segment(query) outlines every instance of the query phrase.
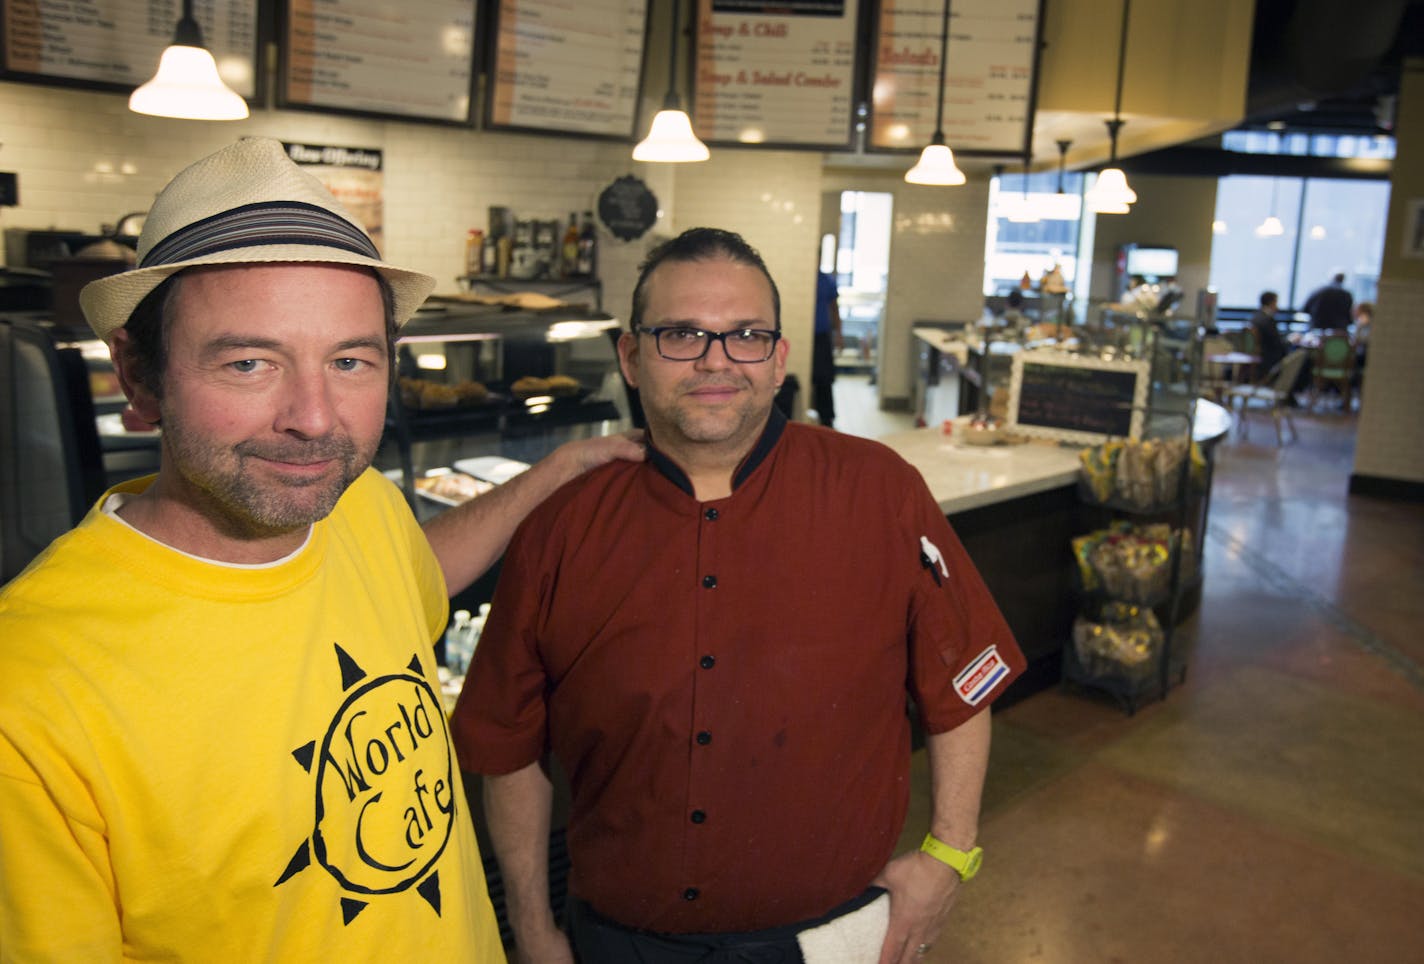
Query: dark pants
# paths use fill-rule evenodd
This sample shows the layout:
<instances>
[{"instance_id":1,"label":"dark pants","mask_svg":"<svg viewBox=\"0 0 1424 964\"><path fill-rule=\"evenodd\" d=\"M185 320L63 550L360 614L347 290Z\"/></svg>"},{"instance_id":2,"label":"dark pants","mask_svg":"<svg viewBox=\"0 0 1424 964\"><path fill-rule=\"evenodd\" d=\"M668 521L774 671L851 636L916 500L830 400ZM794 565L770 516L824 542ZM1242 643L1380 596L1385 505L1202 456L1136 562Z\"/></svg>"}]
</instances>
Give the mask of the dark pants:
<instances>
[{"instance_id":1,"label":"dark pants","mask_svg":"<svg viewBox=\"0 0 1424 964\"><path fill-rule=\"evenodd\" d=\"M778 927L743 933L675 935L653 933L626 928L600 915L584 902L571 897L568 906L569 932L579 964L805 964L795 935L864 907L884 892L882 888L872 886L860 895L817 918Z\"/></svg>"},{"instance_id":2,"label":"dark pants","mask_svg":"<svg viewBox=\"0 0 1424 964\"><path fill-rule=\"evenodd\" d=\"M832 427L835 419L833 385L835 373L833 335L829 332L814 334L812 366L813 405L817 412L822 425Z\"/></svg>"}]
</instances>

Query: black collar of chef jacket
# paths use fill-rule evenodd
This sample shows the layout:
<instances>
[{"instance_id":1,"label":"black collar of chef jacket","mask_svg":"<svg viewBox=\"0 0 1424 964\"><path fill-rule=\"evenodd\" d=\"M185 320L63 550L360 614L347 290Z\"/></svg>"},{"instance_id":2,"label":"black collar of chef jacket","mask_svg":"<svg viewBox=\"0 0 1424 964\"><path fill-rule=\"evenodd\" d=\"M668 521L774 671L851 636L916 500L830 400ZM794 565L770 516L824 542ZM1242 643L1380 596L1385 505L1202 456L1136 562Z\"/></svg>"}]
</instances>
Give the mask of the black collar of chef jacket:
<instances>
[{"instance_id":1,"label":"black collar of chef jacket","mask_svg":"<svg viewBox=\"0 0 1424 964\"><path fill-rule=\"evenodd\" d=\"M777 443L787 424L787 419L780 409L773 405L765 427L755 446L737 469L732 481L732 487L734 491L746 480L765 459ZM656 448L655 443L649 445L649 460L655 468L686 494L695 497L693 486L683 470L666 455Z\"/></svg>"}]
</instances>

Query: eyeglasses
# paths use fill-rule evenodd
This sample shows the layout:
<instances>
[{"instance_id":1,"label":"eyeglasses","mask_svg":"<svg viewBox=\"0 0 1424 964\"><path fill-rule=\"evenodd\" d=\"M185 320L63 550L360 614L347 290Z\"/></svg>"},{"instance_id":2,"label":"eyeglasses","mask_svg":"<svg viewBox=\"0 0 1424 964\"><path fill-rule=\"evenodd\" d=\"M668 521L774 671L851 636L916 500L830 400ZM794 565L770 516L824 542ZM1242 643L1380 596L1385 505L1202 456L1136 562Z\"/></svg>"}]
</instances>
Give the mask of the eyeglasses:
<instances>
[{"instance_id":1,"label":"eyeglasses","mask_svg":"<svg viewBox=\"0 0 1424 964\"><path fill-rule=\"evenodd\" d=\"M698 328L681 326L664 326L638 329L654 337L659 355L665 359L677 361L692 361L702 359L707 353L712 343L720 341L729 360L743 364L764 362L772 356L775 345L781 336L780 331L760 329L736 329L724 332L713 332Z\"/></svg>"}]
</instances>

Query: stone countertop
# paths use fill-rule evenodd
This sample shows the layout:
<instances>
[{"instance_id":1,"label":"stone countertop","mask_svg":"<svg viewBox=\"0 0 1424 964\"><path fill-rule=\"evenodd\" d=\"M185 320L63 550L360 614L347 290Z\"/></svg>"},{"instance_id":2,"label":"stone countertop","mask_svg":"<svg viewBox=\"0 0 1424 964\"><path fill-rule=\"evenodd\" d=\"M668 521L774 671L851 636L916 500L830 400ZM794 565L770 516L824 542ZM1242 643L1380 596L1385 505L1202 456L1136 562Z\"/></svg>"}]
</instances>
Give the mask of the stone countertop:
<instances>
[{"instance_id":1,"label":"stone countertop","mask_svg":"<svg viewBox=\"0 0 1424 964\"><path fill-rule=\"evenodd\" d=\"M994 504L1076 483L1079 465L1078 454L1083 446L1036 440L1020 444L983 446L964 443L962 439L970 418L962 417L951 420L954 429L946 435L940 426L895 433L878 439L919 469L935 499L947 515ZM1193 437L1200 443L1212 441L1228 432L1232 420L1225 408L1205 400L1198 400Z\"/></svg>"},{"instance_id":2,"label":"stone countertop","mask_svg":"<svg viewBox=\"0 0 1424 964\"><path fill-rule=\"evenodd\" d=\"M919 470L942 511L948 515L1038 493L1074 483L1078 472L1078 446L1063 446L1053 442L1032 441L1021 444L984 446L964 444L961 434L967 430L968 417L952 419L953 432L947 435L938 427L894 433L879 439Z\"/></svg>"}]
</instances>

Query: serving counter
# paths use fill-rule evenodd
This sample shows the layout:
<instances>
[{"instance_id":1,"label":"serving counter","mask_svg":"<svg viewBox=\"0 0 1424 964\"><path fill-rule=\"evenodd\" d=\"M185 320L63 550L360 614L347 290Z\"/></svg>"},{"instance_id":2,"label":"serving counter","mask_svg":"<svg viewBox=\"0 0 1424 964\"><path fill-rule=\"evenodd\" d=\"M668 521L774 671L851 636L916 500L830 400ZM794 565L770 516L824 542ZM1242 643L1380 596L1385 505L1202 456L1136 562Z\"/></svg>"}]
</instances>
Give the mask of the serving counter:
<instances>
[{"instance_id":1,"label":"serving counter","mask_svg":"<svg viewBox=\"0 0 1424 964\"><path fill-rule=\"evenodd\" d=\"M1009 702L1056 683L1061 675L1062 649L1070 638L1078 608L1071 540L1091 527L1088 509L1079 499L1077 485L1080 446L1041 441L1012 445L979 446L960 442L968 417L951 420L953 430L947 435L938 427L894 433L879 439L918 469L977 567L1026 655L1029 668L1005 695ZM1206 525L1214 445L1230 429L1231 417L1224 407L1199 399L1192 433L1207 460L1206 490L1189 505L1188 517L1198 545ZM1179 611L1184 616L1196 607L1196 592Z\"/></svg>"}]
</instances>

